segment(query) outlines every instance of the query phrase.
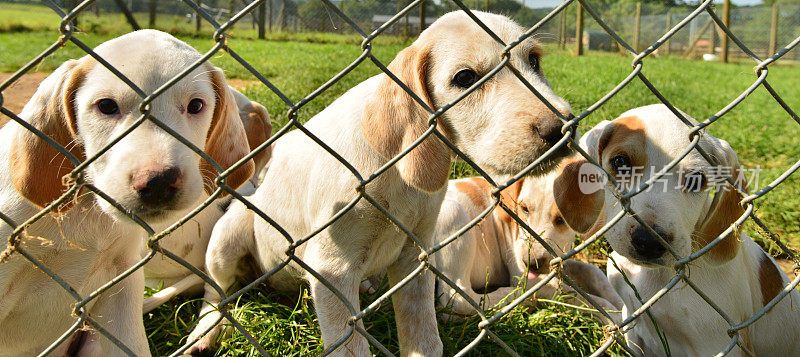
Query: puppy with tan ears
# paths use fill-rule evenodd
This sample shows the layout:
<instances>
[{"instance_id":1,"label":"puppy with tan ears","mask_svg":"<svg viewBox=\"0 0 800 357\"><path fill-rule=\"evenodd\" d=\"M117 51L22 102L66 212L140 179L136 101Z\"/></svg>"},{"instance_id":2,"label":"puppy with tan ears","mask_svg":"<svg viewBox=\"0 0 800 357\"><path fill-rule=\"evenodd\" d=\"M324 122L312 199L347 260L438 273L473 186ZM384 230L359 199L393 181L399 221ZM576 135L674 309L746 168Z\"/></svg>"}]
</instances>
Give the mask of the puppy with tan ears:
<instances>
[{"instance_id":1,"label":"puppy with tan ears","mask_svg":"<svg viewBox=\"0 0 800 357\"><path fill-rule=\"evenodd\" d=\"M631 199L630 207L672 247L679 257L684 258L701 250L723 233L728 234L721 242L688 264L688 278L728 316L730 324L693 289L681 280L648 309L658 326L658 330L645 315L639 316L625 335L631 349L647 356L667 354L658 333L666 337L670 354L682 356L708 356L722 353L733 341L728 332L732 325L745 322L769 304L789 283L787 276L765 252L738 227L730 228L745 212L740 203L743 198L721 175L728 174L746 187L737 156L728 143L701 130L699 146L716 159L718 166L713 166L694 149L671 170L649 188ZM690 147L689 128L664 105L652 105L631 110L611 122L603 121L581 138L581 146L628 190L636 188ZM614 250L608 262L608 278L624 301L623 320L642 306L631 287L625 282L624 273L645 302L657 294L675 277L675 256L631 216L626 215L608 230L605 236ZM742 345L758 356L791 356L800 351L800 312L796 305L800 298L800 292L793 288L789 295L772 307L770 311L754 323L739 331ZM621 210L610 183L595 188L605 189L605 216L614 218ZM738 347L733 347L736 355L748 355ZM693 124L698 123L684 114Z\"/></svg>"},{"instance_id":2,"label":"puppy with tan ears","mask_svg":"<svg viewBox=\"0 0 800 357\"><path fill-rule=\"evenodd\" d=\"M489 306L494 306L502 300L513 298L541 281L541 276L550 273L550 261L554 256L506 212L499 205L481 222L434 255L436 267L476 302L482 300ZM585 233L593 227L591 221L582 220L584 215L578 213L584 201L605 199L600 192L589 195L565 191L566 187L554 187L564 165L546 176L522 178L501 193L501 200L510 208L559 255L569 250L575 241L576 233ZM450 181L437 223L435 236L438 243L452 236L492 205L491 187L485 179L476 177ZM619 310L623 303L609 284L605 274L596 266L568 259L563 267L565 273L589 293L605 310ZM474 315L475 309L449 285L439 282L439 301L457 314ZM540 298L552 298L559 293L572 291L556 277L534 295ZM562 211L556 203L556 195L560 196L560 206L567 208ZM531 298L527 303L535 302Z\"/></svg>"},{"instance_id":3,"label":"puppy with tan ears","mask_svg":"<svg viewBox=\"0 0 800 357\"><path fill-rule=\"evenodd\" d=\"M179 256L190 264L202 270L205 264L205 254L213 227L231 203L233 197L225 196L202 211L167 237L160 241L161 247ZM204 282L199 276L191 272L182 265L162 254L158 253L144 267L145 285L153 289L164 288L144 301L143 312L146 314L179 294L196 295L201 293ZM271 136L272 128L266 108L233 89L229 88L235 99L251 151L257 148ZM237 189L238 194L251 195L259 183L258 178L267 164L271 155L271 146L260 152L253 158L255 169L250 179Z\"/></svg>"},{"instance_id":4,"label":"puppy with tan ears","mask_svg":"<svg viewBox=\"0 0 800 357\"><path fill-rule=\"evenodd\" d=\"M363 321L350 319L361 310L358 293L362 278L386 270L391 284L398 284L418 268L421 249L358 191L359 182L349 169L299 129L282 137L274 144L273 157L262 184L248 200L282 227L280 231L236 201L214 228L205 262L211 276L224 290L230 288L237 278L240 259L253 257L262 273L283 267L268 278L270 286L280 289L296 289L304 280L309 281L325 348L331 348L340 341L334 355L370 355L367 339L356 328L363 329ZM509 175L524 169L561 139L562 120L532 93L507 67L444 113L438 120L439 129L453 144L494 175ZM363 177L369 177L425 133L429 114L387 75L381 74L358 84L309 121L305 127L349 163ZM439 18L409 47L400 52L387 68L432 108L436 109L452 102L502 61L503 48L461 10ZM366 193L413 233L427 248L433 243L436 218L443 199L453 153L435 136L430 136L364 188ZM401 355L435 356L443 354L434 310L434 275L423 270L392 295ZM510 52L510 60L521 73L564 116L569 115L569 105L552 92L539 64L540 47L529 38ZM190 342L210 329L188 352L201 353L211 349L222 328L215 325L221 316L215 306L222 300L215 290L207 286L202 318L190 337ZM506 43L519 39L524 30L505 16L476 12L477 16ZM565 145L537 169L536 173L551 171L569 151ZM315 232L306 242L291 248L283 231L296 242ZM293 259L286 262L288 248L305 266ZM341 294L333 292L317 278L322 277Z\"/></svg>"},{"instance_id":5,"label":"puppy with tan ears","mask_svg":"<svg viewBox=\"0 0 800 357\"><path fill-rule=\"evenodd\" d=\"M118 339L131 354L150 356L142 318L144 274L138 270L96 296L74 315L74 305L140 261L145 232L105 199L83 187L76 196L25 228L20 245L28 255L39 261L74 290L70 293L19 253L12 253L0 266L0 356L36 355L49 348L52 355L116 356L127 354L96 330L96 325ZM145 120L83 170L85 182L100 191L159 231L187 214L213 191L211 183L216 176L215 170L188 147L151 122ZM80 161L94 156L139 118L140 96L89 55L65 62L42 83L19 117L57 142ZM237 103L237 94L229 88L221 70L205 62L150 103L151 115L207 153L224 169L242 159L250 150ZM13 120L0 129L0 212L20 225L67 191L61 179L75 168L70 160L46 142ZM165 33L144 29L100 44L95 51L146 93L151 93L202 57L195 49ZM226 179L227 184L236 188L252 177L255 164L249 161ZM81 329L59 345L50 346L74 326ZM13 227L0 222L0 237L12 235ZM89 318L92 322L80 322L78 318ZM167 236L162 242L170 244Z\"/></svg>"}]
</instances>

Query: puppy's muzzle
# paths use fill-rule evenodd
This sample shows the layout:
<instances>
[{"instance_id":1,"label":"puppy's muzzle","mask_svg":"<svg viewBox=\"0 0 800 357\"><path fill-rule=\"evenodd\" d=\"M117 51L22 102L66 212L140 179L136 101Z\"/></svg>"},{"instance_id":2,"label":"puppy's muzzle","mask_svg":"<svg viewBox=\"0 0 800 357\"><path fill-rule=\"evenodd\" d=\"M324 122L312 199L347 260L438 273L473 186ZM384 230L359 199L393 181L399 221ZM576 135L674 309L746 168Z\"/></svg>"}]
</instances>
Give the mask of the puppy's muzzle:
<instances>
[{"instance_id":1,"label":"puppy's muzzle","mask_svg":"<svg viewBox=\"0 0 800 357\"><path fill-rule=\"evenodd\" d=\"M533 125L533 130L536 134L543 141L546 150L554 146L564 138L565 134L561 132L564 123L558 116L552 115L537 121ZM554 168L562 159L568 156L572 153L572 148L568 145L562 145L558 150L554 152L548 157L548 161L544 163L539 168L541 172L548 172ZM566 120L570 120L574 117L572 113L564 114Z\"/></svg>"},{"instance_id":2,"label":"puppy's muzzle","mask_svg":"<svg viewBox=\"0 0 800 357\"><path fill-rule=\"evenodd\" d=\"M639 226L631 233L631 244L637 256L646 261L653 261L663 256L666 251L666 247L660 242L658 238L652 235L643 226ZM665 232L658 226L653 226L653 230L664 239L668 243L672 243L673 237Z\"/></svg>"},{"instance_id":3,"label":"puppy's muzzle","mask_svg":"<svg viewBox=\"0 0 800 357\"><path fill-rule=\"evenodd\" d=\"M534 130L545 143L549 146L554 146L560 140L564 137L561 131L563 124L557 117L553 117L546 120L540 120L534 124Z\"/></svg>"},{"instance_id":4,"label":"puppy's muzzle","mask_svg":"<svg viewBox=\"0 0 800 357\"><path fill-rule=\"evenodd\" d=\"M538 257L532 262L528 263L528 272L534 272L540 274L545 274L549 272L550 268L550 261L552 257L548 255L543 257Z\"/></svg>"},{"instance_id":5,"label":"puppy's muzzle","mask_svg":"<svg viewBox=\"0 0 800 357\"><path fill-rule=\"evenodd\" d=\"M153 208L159 208L167 206L173 202L178 192L182 186L182 176L179 168L174 166L164 168L159 170L147 169L140 170L133 175L132 182L133 186L137 193L141 202L146 205Z\"/></svg>"}]
</instances>

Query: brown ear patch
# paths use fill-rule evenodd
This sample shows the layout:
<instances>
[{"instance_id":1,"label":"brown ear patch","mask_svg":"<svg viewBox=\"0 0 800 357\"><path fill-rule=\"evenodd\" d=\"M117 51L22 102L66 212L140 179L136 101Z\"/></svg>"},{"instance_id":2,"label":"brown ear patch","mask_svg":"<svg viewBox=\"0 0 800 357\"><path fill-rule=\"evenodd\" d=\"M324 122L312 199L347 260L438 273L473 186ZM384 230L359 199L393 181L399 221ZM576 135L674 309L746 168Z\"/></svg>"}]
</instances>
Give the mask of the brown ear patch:
<instances>
[{"instance_id":1,"label":"brown ear patch","mask_svg":"<svg viewBox=\"0 0 800 357\"><path fill-rule=\"evenodd\" d=\"M427 120L430 115L406 91L387 75L382 75L382 79L373 96L365 105L361 125L364 136L369 144L386 159L391 159L408 147L428 130ZM434 192L443 188L447 182L450 165L450 150L436 135L429 135L422 142L396 163L396 167L402 179L411 186L426 192ZM416 43L399 53L387 68L424 101L429 107L434 108L427 86L428 68L430 49Z\"/></svg>"},{"instance_id":2,"label":"brown ear patch","mask_svg":"<svg viewBox=\"0 0 800 357\"><path fill-rule=\"evenodd\" d=\"M778 268L768 256L762 250L762 255L759 264L760 264L758 274L760 287L762 298L762 304L765 305L775 298L783 288L783 280Z\"/></svg>"},{"instance_id":3,"label":"brown ear patch","mask_svg":"<svg viewBox=\"0 0 800 357\"><path fill-rule=\"evenodd\" d=\"M518 200L524 180L524 177L501 191L501 200L505 205L516 213L519 209ZM495 212L502 221L510 225L515 225L516 221L502 208L496 206Z\"/></svg>"},{"instance_id":4,"label":"brown ear patch","mask_svg":"<svg viewBox=\"0 0 800 357\"><path fill-rule=\"evenodd\" d=\"M632 165L637 166L646 166L648 162L645 150L646 140L646 134L644 124L637 116L630 116L616 119L611 123L612 127L605 131L599 140L598 149L598 161L602 161L603 153L609 153L609 155L613 155L618 152L625 152L630 158Z\"/></svg>"},{"instance_id":5,"label":"brown ear patch","mask_svg":"<svg viewBox=\"0 0 800 357\"><path fill-rule=\"evenodd\" d=\"M551 206L549 214L551 222L555 222L559 216L563 218L563 216L557 205L555 203ZM563 232L570 227L566 223L566 219L564 224L562 224L558 225L554 224L555 229L559 231L559 232Z\"/></svg>"},{"instance_id":6,"label":"brown ear patch","mask_svg":"<svg viewBox=\"0 0 800 357\"><path fill-rule=\"evenodd\" d=\"M76 134L75 96L78 89L83 83L89 70L96 63L92 58L83 60L66 62L45 80L26 106L27 121L66 149L79 160L83 161L85 157L84 148L76 143ZM20 127L18 133L13 139L14 143L9 154L9 162L12 182L19 193L29 201L40 207L44 207L60 197L68 188L63 185L62 177L70 173L75 167L72 162L52 146L31 132ZM70 210L72 201L68 201L57 209L61 211Z\"/></svg>"},{"instance_id":7,"label":"brown ear patch","mask_svg":"<svg viewBox=\"0 0 800 357\"><path fill-rule=\"evenodd\" d=\"M605 202L605 191L602 189L587 194L581 190L580 181L580 168L584 165L591 165L587 160L579 156L567 160L560 167L561 171L554 181L553 186L553 193L556 206L567 224L575 231L581 233L585 233L591 229L601 214L603 210Z\"/></svg>"},{"instance_id":8,"label":"brown ear patch","mask_svg":"<svg viewBox=\"0 0 800 357\"><path fill-rule=\"evenodd\" d=\"M467 196L472 204L476 207L486 207L487 203L486 198L486 192L477 184L475 182L477 178L473 178L472 180L468 181L457 181L454 186L456 190Z\"/></svg>"},{"instance_id":9,"label":"brown ear patch","mask_svg":"<svg viewBox=\"0 0 800 357\"><path fill-rule=\"evenodd\" d=\"M205 151L208 155L216 161L224 171L240 160L250 152L246 133L239 115L235 100L229 89L221 70L208 65L214 90L217 98L212 121L207 137ZM226 178L227 185L235 189L251 178L256 169L253 160L249 160L244 164L234 171ZM216 170L205 160L201 160L201 173L203 173L206 192L210 194L216 189L210 185L217 176Z\"/></svg>"},{"instance_id":10,"label":"brown ear patch","mask_svg":"<svg viewBox=\"0 0 800 357\"><path fill-rule=\"evenodd\" d=\"M269 114L263 106L254 102L251 102L239 108L239 113L246 133L250 151L254 150L266 141L272 135L272 126L269 119ZM271 157L272 147L270 146L263 150L253 158L255 165L255 171L257 172L264 167Z\"/></svg>"},{"instance_id":11,"label":"brown ear patch","mask_svg":"<svg viewBox=\"0 0 800 357\"><path fill-rule=\"evenodd\" d=\"M743 198L741 194L726 183L722 188L721 192L715 193L721 196L713 207L710 207L709 215L698 231L695 235L698 239L701 247L710 243L731 226L745 211L740 202ZM737 255L741 238L741 233L742 227L740 226L709 251L706 255L713 260L720 262L732 259ZM739 167L735 167L732 173L734 178L741 177L742 173Z\"/></svg>"}]
</instances>

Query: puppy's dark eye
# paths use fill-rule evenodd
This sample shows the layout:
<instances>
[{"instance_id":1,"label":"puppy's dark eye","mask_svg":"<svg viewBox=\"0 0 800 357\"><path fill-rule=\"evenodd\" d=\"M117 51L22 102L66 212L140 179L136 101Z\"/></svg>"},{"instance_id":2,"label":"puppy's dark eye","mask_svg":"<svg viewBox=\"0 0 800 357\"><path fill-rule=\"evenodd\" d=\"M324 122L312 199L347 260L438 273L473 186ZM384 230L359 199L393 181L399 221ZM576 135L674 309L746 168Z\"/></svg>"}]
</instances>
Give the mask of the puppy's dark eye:
<instances>
[{"instance_id":1,"label":"puppy's dark eye","mask_svg":"<svg viewBox=\"0 0 800 357\"><path fill-rule=\"evenodd\" d=\"M703 191L707 186L707 178L703 172L699 171L691 171L684 175L684 182L683 187L686 192L697 193Z\"/></svg>"},{"instance_id":2,"label":"puppy's dark eye","mask_svg":"<svg viewBox=\"0 0 800 357\"><path fill-rule=\"evenodd\" d=\"M119 113L119 109L118 105L115 101L111 99L105 98L97 102L97 107L100 112L106 115L111 115Z\"/></svg>"},{"instance_id":3,"label":"puppy's dark eye","mask_svg":"<svg viewBox=\"0 0 800 357\"><path fill-rule=\"evenodd\" d=\"M555 226L560 226L565 224L565 221L562 216L558 215L559 216L556 216L553 222Z\"/></svg>"},{"instance_id":4,"label":"puppy's dark eye","mask_svg":"<svg viewBox=\"0 0 800 357\"><path fill-rule=\"evenodd\" d=\"M204 101L198 98L193 98L189 103L187 107L187 109L188 113L192 114L196 114L202 111L203 107L204 109Z\"/></svg>"},{"instance_id":5,"label":"puppy's dark eye","mask_svg":"<svg viewBox=\"0 0 800 357\"><path fill-rule=\"evenodd\" d=\"M463 88L467 88L474 84L478 79L478 75L473 70L465 69L460 71L454 76L453 80L453 84L459 87Z\"/></svg>"},{"instance_id":6,"label":"puppy's dark eye","mask_svg":"<svg viewBox=\"0 0 800 357\"><path fill-rule=\"evenodd\" d=\"M534 53L530 53L528 57L528 60L531 67L534 71L539 72L541 68L540 67L540 56Z\"/></svg>"},{"instance_id":7,"label":"puppy's dark eye","mask_svg":"<svg viewBox=\"0 0 800 357\"><path fill-rule=\"evenodd\" d=\"M609 162L614 171L621 175L628 175L631 173L632 167L630 159L627 155L623 154L618 155L613 157Z\"/></svg>"}]
</instances>

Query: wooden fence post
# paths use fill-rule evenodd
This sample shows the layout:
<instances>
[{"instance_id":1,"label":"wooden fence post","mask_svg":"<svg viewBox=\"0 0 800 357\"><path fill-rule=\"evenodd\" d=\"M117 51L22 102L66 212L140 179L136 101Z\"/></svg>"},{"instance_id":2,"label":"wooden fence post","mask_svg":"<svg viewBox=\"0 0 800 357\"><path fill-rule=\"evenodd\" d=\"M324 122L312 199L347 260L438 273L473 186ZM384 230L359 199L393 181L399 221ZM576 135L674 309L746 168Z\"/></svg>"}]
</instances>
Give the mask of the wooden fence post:
<instances>
[{"instance_id":1,"label":"wooden fence post","mask_svg":"<svg viewBox=\"0 0 800 357\"><path fill-rule=\"evenodd\" d=\"M120 10L126 18L129 23L133 29L134 31L142 29L141 28L133 16L130 10L125 3L124 0L115 0L115 2Z\"/></svg>"},{"instance_id":2,"label":"wooden fence post","mask_svg":"<svg viewBox=\"0 0 800 357\"><path fill-rule=\"evenodd\" d=\"M281 31L286 31L287 27L287 10L286 1L288 0L282 0L280 13L281 21Z\"/></svg>"},{"instance_id":3,"label":"wooden fence post","mask_svg":"<svg viewBox=\"0 0 800 357\"><path fill-rule=\"evenodd\" d=\"M670 30L672 26L672 15L668 13L666 15L666 31ZM669 37L662 46L664 47L664 54L668 56L670 53L670 44Z\"/></svg>"},{"instance_id":4,"label":"wooden fence post","mask_svg":"<svg viewBox=\"0 0 800 357\"><path fill-rule=\"evenodd\" d=\"M229 13L229 19L234 17L236 5L235 0L229 0L229 9L228 7ZM235 25L231 25L233 26L229 27L229 31L233 29Z\"/></svg>"},{"instance_id":5,"label":"wooden fence post","mask_svg":"<svg viewBox=\"0 0 800 357\"><path fill-rule=\"evenodd\" d=\"M155 28L156 23L157 9L157 1L155 0L150 0L149 3L149 28Z\"/></svg>"},{"instance_id":6,"label":"wooden fence post","mask_svg":"<svg viewBox=\"0 0 800 357\"><path fill-rule=\"evenodd\" d=\"M67 0L66 3L68 12L71 12L79 3L79 1L75 0ZM75 16L72 21L72 23L76 26L77 26L79 22L78 20L78 16Z\"/></svg>"},{"instance_id":7,"label":"wooden fence post","mask_svg":"<svg viewBox=\"0 0 800 357\"><path fill-rule=\"evenodd\" d=\"M258 38L260 39L264 39L265 37L265 11L266 5L267 4L263 3L258 7ZM271 5L270 8L271 10ZM271 17L271 12L270 15Z\"/></svg>"},{"instance_id":8,"label":"wooden fence post","mask_svg":"<svg viewBox=\"0 0 800 357\"><path fill-rule=\"evenodd\" d=\"M690 42L689 46L686 50L684 54L686 57L691 56L692 53L697 43L711 26L714 22L713 19L709 19L706 23L696 35ZM713 40L712 42L712 47L713 45Z\"/></svg>"},{"instance_id":9,"label":"wooden fence post","mask_svg":"<svg viewBox=\"0 0 800 357\"><path fill-rule=\"evenodd\" d=\"M773 4L772 11L772 15L770 35L769 52L770 56L775 54L777 50L777 29L779 14L779 10L778 3L777 1Z\"/></svg>"},{"instance_id":10,"label":"wooden fence post","mask_svg":"<svg viewBox=\"0 0 800 357\"><path fill-rule=\"evenodd\" d=\"M199 33L201 29L201 18L200 14L196 13L195 12L196 22L196 32ZM201 6L202 4L201 0L198 0L196 1L198 6Z\"/></svg>"},{"instance_id":11,"label":"wooden fence post","mask_svg":"<svg viewBox=\"0 0 800 357\"><path fill-rule=\"evenodd\" d=\"M426 26L426 2L422 1L419 6L420 6L419 17L420 24L419 27L419 32L420 34L425 30Z\"/></svg>"},{"instance_id":12,"label":"wooden fence post","mask_svg":"<svg viewBox=\"0 0 800 357\"><path fill-rule=\"evenodd\" d=\"M723 63L728 63L729 59L729 37L725 31L722 31L721 46L722 53L721 55ZM729 29L730 21L730 0L725 0L723 7L723 23L725 27Z\"/></svg>"},{"instance_id":13,"label":"wooden fence post","mask_svg":"<svg viewBox=\"0 0 800 357\"><path fill-rule=\"evenodd\" d=\"M633 46L634 50L638 53L640 49L639 47L640 41L640 33L642 2L636 2L635 12L634 33L633 42Z\"/></svg>"},{"instance_id":14,"label":"wooden fence post","mask_svg":"<svg viewBox=\"0 0 800 357\"><path fill-rule=\"evenodd\" d=\"M583 55L583 31L584 19L583 8L582 4L578 1L577 8L576 35L576 51L575 56L579 56Z\"/></svg>"},{"instance_id":15,"label":"wooden fence post","mask_svg":"<svg viewBox=\"0 0 800 357\"><path fill-rule=\"evenodd\" d=\"M565 48L566 40L566 8L563 8L560 15L559 34L559 45L562 50Z\"/></svg>"}]
</instances>

